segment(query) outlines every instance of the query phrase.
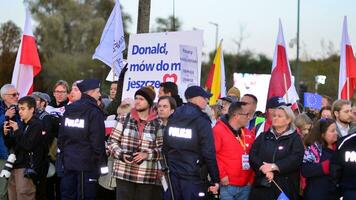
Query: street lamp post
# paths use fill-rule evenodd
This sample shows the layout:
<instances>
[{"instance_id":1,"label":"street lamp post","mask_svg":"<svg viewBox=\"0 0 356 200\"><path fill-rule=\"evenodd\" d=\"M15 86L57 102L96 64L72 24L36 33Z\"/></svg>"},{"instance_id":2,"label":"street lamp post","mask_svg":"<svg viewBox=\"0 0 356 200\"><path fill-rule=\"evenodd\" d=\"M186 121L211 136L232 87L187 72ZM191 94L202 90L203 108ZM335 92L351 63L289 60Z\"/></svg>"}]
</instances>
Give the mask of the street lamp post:
<instances>
[{"instance_id":1,"label":"street lamp post","mask_svg":"<svg viewBox=\"0 0 356 200\"><path fill-rule=\"evenodd\" d=\"M215 46L217 50L218 47L218 37L219 25L218 24L213 22L208 22L211 24L215 26L216 28L216 37Z\"/></svg>"},{"instance_id":2,"label":"street lamp post","mask_svg":"<svg viewBox=\"0 0 356 200\"><path fill-rule=\"evenodd\" d=\"M300 72L301 68L300 70L299 55L299 43L300 45L299 40L300 40L299 38L300 18L300 0L298 0L297 13L297 36L296 40L297 44L296 61L296 80L295 84L297 89L297 91L299 91L299 87L297 86L299 86L300 76Z\"/></svg>"}]
</instances>

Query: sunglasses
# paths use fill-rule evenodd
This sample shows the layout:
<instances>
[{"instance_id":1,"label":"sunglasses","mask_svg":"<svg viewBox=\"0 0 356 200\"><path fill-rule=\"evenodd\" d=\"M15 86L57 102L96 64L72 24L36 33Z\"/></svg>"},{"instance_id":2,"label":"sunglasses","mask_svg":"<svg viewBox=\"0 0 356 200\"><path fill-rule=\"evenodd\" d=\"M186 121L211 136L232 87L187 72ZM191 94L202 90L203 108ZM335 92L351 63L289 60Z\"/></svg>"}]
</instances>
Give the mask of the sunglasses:
<instances>
[{"instance_id":1,"label":"sunglasses","mask_svg":"<svg viewBox=\"0 0 356 200\"><path fill-rule=\"evenodd\" d=\"M18 91L17 93L9 94L5 94L8 95L9 95L13 97L19 96L19 95Z\"/></svg>"}]
</instances>

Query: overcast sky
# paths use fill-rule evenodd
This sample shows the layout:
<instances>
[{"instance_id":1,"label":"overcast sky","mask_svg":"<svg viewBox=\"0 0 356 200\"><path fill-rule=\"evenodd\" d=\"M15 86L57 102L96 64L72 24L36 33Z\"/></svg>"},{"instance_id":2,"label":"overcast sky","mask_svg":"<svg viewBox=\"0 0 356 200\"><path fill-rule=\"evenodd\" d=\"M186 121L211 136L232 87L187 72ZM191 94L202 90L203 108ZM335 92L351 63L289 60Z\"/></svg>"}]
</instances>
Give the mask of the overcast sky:
<instances>
[{"instance_id":1,"label":"overcast sky","mask_svg":"<svg viewBox=\"0 0 356 200\"><path fill-rule=\"evenodd\" d=\"M236 52L237 46L234 41L238 39L240 35L240 27L243 27L245 38L242 45L242 50L248 49L256 53L263 53L272 59L278 28L279 17L282 21L286 43L289 44L292 39L296 37L297 23L297 0L213 0L175 0L175 11L176 15L183 23L183 30L203 29L204 33L204 46L203 51L206 53L214 49L215 41L215 27L208 22L213 22L219 24L219 37L224 39L223 47L224 51L231 52ZM326 45L331 41L334 45L335 51L339 51L339 46L341 38L342 24L343 16L348 16L348 25L351 42L355 45L356 37L356 0L301 0L300 28L301 48L301 56L305 57L307 54L309 58L319 58L325 54L326 50L322 48L321 41L323 40ZM14 21L19 27L23 28L25 13L25 9L23 4L23 0L0 0L0 23L10 20ZM172 14L173 10L173 0L151 0L151 23L150 27L154 27L154 20L158 17L166 17ZM137 11L138 0L121 0L124 11L131 15L133 22L130 26L128 32L136 32ZM291 59L295 58L296 46L287 48L289 57Z\"/></svg>"}]
</instances>

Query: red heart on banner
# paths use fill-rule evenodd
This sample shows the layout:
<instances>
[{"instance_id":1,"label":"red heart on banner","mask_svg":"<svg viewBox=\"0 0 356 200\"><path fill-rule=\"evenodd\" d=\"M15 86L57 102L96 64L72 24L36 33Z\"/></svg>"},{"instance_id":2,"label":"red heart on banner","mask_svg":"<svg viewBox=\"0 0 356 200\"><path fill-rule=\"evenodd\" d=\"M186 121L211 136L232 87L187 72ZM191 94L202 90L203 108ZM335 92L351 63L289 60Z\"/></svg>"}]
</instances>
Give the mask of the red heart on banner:
<instances>
[{"instance_id":1,"label":"red heart on banner","mask_svg":"<svg viewBox=\"0 0 356 200\"><path fill-rule=\"evenodd\" d=\"M172 82L176 83L177 81L177 75L175 74L165 74L163 77L163 82Z\"/></svg>"}]
</instances>

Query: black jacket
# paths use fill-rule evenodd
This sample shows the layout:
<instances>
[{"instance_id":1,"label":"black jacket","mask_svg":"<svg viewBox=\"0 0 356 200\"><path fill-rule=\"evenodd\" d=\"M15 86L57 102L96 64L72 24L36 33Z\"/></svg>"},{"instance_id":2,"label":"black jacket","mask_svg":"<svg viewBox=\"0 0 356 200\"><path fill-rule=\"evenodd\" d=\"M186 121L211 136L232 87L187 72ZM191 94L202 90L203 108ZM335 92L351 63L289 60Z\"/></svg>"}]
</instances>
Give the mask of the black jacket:
<instances>
[{"instance_id":1,"label":"black jacket","mask_svg":"<svg viewBox=\"0 0 356 200\"><path fill-rule=\"evenodd\" d=\"M334 155L335 151L328 148L322 148L322 152L319 163L302 163L302 174L306 179L306 187L304 191L304 200L313 200L317 199L324 200L336 200L340 198L337 198L336 186L332 180L332 178L329 174L325 174L325 171L323 171L323 162L329 162L332 156Z\"/></svg>"},{"instance_id":2,"label":"black jacket","mask_svg":"<svg viewBox=\"0 0 356 200\"><path fill-rule=\"evenodd\" d=\"M330 168L330 172L334 179L336 183L340 185L342 191L349 190L356 190L356 131L355 133L343 137L338 140L336 155L332 157Z\"/></svg>"},{"instance_id":3,"label":"black jacket","mask_svg":"<svg viewBox=\"0 0 356 200\"><path fill-rule=\"evenodd\" d=\"M251 192L252 199L276 199L280 192L272 183L267 184L265 176L259 169L263 164L263 162L274 163L278 166L279 172L274 171L274 179L290 199L296 199L299 191L299 182L300 170L304 153L304 147L300 137L294 129L290 128L291 129L278 138L277 139L274 133L270 130L261 134L255 141L250 151L250 164L255 173L255 179L253 185L253 189ZM262 192L258 188L269 187L268 193Z\"/></svg>"},{"instance_id":4,"label":"black jacket","mask_svg":"<svg viewBox=\"0 0 356 200\"><path fill-rule=\"evenodd\" d=\"M44 141L47 145L49 147L57 133L55 133L56 129L58 132L58 124L54 123L54 118L56 118L45 111L37 110L35 113L36 118L38 118L42 123L43 130L46 132L45 139L45 141Z\"/></svg>"},{"instance_id":5,"label":"black jacket","mask_svg":"<svg viewBox=\"0 0 356 200\"><path fill-rule=\"evenodd\" d=\"M6 144L8 145L9 149L13 149L16 156L16 160L13 167L15 169L23 168L27 168L31 167L38 173L42 176L45 175L46 171L48 168L48 161L47 157L48 147L45 142L44 137L45 139L46 132L43 132L42 123L40 120L33 116L28 122L29 123L24 124L24 127L17 130L11 135L8 134L5 138ZM30 166L30 159L32 156L32 162L31 162L33 166Z\"/></svg>"},{"instance_id":6,"label":"black jacket","mask_svg":"<svg viewBox=\"0 0 356 200\"><path fill-rule=\"evenodd\" d=\"M60 150L65 170L86 171L99 171L101 166L106 165L105 160L105 137L104 114L97 105L96 100L88 95L83 93L81 99L67 106L64 114L62 118L58 138L58 147Z\"/></svg>"},{"instance_id":7,"label":"black jacket","mask_svg":"<svg viewBox=\"0 0 356 200\"><path fill-rule=\"evenodd\" d=\"M174 114L170 116L167 126L164 133L164 137L163 151L165 155L171 172L181 178L191 180L197 182L201 182L204 176L203 171L205 165L209 174L213 183L219 183L219 177L216 159L215 148L212 132L211 122L208 116L204 113L203 113L199 107L191 103L188 103L178 108Z\"/></svg>"}]
</instances>

